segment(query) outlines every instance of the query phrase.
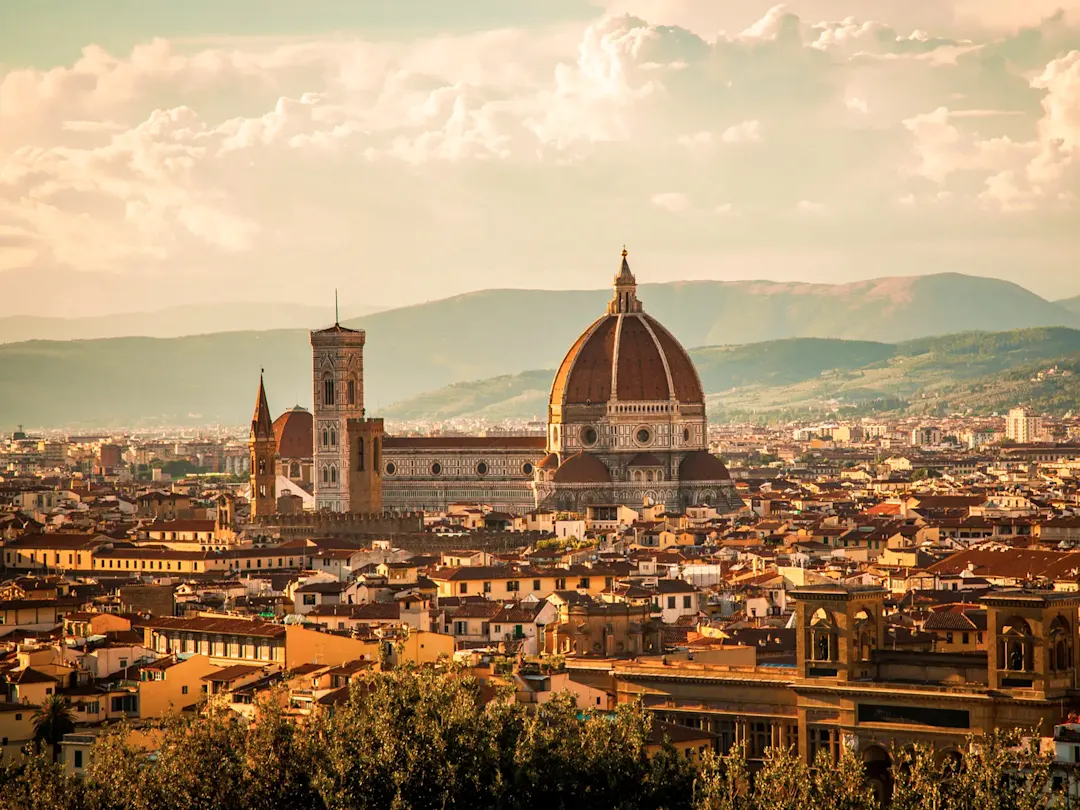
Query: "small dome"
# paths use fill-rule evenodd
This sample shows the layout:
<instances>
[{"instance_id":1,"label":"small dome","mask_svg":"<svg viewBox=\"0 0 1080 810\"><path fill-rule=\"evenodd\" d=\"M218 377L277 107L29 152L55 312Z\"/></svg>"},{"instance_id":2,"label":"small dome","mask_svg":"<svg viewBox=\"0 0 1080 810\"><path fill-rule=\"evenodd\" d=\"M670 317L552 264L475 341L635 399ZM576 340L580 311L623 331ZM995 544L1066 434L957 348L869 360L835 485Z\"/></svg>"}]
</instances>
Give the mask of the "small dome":
<instances>
[{"instance_id":1,"label":"small dome","mask_svg":"<svg viewBox=\"0 0 1080 810\"><path fill-rule=\"evenodd\" d=\"M559 466L554 475L553 481L557 483L570 484L611 484L610 474L606 466L595 456L583 452L579 452L569 458Z\"/></svg>"},{"instance_id":2,"label":"small dome","mask_svg":"<svg viewBox=\"0 0 1080 810\"><path fill-rule=\"evenodd\" d=\"M704 450L699 450L687 454L680 464L679 475L680 480L685 482L698 481L725 481L730 480L730 474L725 465L715 455Z\"/></svg>"},{"instance_id":3,"label":"small dome","mask_svg":"<svg viewBox=\"0 0 1080 810\"><path fill-rule=\"evenodd\" d=\"M553 453L548 453L541 461L539 465L540 469L549 471L556 470L559 466L559 460L557 454Z\"/></svg>"},{"instance_id":4,"label":"small dome","mask_svg":"<svg viewBox=\"0 0 1080 810\"><path fill-rule=\"evenodd\" d=\"M277 445L277 453L279 458L297 458L301 459L312 458L314 453L313 415L301 406L297 406L278 417L273 424L273 431Z\"/></svg>"},{"instance_id":5,"label":"small dome","mask_svg":"<svg viewBox=\"0 0 1080 810\"><path fill-rule=\"evenodd\" d=\"M658 458L650 453L638 453L628 464L629 467L661 467L665 466Z\"/></svg>"}]
</instances>

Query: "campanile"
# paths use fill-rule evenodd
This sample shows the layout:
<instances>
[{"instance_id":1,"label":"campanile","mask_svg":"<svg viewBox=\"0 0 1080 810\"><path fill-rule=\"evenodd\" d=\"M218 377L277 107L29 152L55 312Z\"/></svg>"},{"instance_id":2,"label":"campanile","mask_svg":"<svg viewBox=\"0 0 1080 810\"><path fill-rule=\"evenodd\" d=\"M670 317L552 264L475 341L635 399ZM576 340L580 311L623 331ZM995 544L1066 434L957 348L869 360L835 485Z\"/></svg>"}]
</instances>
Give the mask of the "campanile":
<instances>
[{"instance_id":1,"label":"campanile","mask_svg":"<svg viewBox=\"0 0 1080 810\"><path fill-rule=\"evenodd\" d=\"M346 328L335 322L333 327L309 333L313 353L314 453L315 506L318 511L350 512L349 482L350 472L347 420L364 418L364 374L363 355L365 331Z\"/></svg>"}]
</instances>

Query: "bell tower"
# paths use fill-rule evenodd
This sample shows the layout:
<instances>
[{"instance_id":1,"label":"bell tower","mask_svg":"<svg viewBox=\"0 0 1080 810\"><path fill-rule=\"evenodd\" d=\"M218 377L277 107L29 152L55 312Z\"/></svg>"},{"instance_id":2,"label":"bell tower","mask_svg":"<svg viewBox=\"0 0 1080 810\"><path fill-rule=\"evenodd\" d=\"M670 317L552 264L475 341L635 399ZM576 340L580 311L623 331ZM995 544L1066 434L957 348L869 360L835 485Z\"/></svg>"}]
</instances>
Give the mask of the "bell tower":
<instances>
[{"instance_id":1,"label":"bell tower","mask_svg":"<svg viewBox=\"0 0 1080 810\"><path fill-rule=\"evenodd\" d=\"M350 480L353 471L350 466L347 422L351 419L361 419L365 416L364 401L364 370L363 355L366 332L343 327L337 322L331 327L309 333L313 354L314 452L315 509L337 512L350 512Z\"/></svg>"},{"instance_id":2,"label":"bell tower","mask_svg":"<svg viewBox=\"0 0 1080 810\"><path fill-rule=\"evenodd\" d=\"M251 498L250 496L250 513L252 522L276 512L276 443L264 386L262 373L260 376L260 384L249 436Z\"/></svg>"}]
</instances>

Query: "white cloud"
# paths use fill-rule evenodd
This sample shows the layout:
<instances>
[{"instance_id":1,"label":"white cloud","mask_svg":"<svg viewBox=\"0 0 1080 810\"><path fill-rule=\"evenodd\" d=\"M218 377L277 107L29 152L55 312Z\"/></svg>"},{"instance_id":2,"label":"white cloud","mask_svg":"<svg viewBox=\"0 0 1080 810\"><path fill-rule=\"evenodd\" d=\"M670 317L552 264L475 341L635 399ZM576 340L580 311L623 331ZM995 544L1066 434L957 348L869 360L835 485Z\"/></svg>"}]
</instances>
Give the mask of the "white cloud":
<instances>
[{"instance_id":1,"label":"white cloud","mask_svg":"<svg viewBox=\"0 0 1080 810\"><path fill-rule=\"evenodd\" d=\"M748 120L732 126L726 129L720 138L726 143L756 142L761 140L760 131L760 126L758 120Z\"/></svg>"},{"instance_id":2,"label":"white cloud","mask_svg":"<svg viewBox=\"0 0 1080 810\"><path fill-rule=\"evenodd\" d=\"M689 200L685 194L677 192L664 192L654 194L650 197L650 201L655 206L663 209L671 213L683 213L689 210L690 206Z\"/></svg>"},{"instance_id":3,"label":"white cloud","mask_svg":"<svg viewBox=\"0 0 1080 810\"><path fill-rule=\"evenodd\" d=\"M619 13L581 24L400 41L345 38L227 41L211 45L154 40L119 55L91 44L68 66L0 72L0 226L27 237L3 261L124 273L204 272L225 277L252 266L283 283L299 263L329 274L354 266L402 268L385 282L389 298L443 290L531 282L527 266L505 271L507 254L552 232L541 249L567 253L544 267L552 285L581 283L572 271L596 242L633 231L698 256L706 269L736 244L749 255L789 239L793 254L768 266L785 269L817 239L832 246L852 237L874 246L900 239L885 223L899 207L922 243L965 241L975 256L1003 216L1024 244L1051 244L1064 255L1080 238L1056 224L1075 204L1080 126L1080 29L1066 18L1049 18L1030 31L989 32L950 13L917 15L904 3L692 4L647 5L650 19ZM438 273L424 242L439 242L448 272ZM902 267L905 246L890 244L885 252ZM792 212L834 214L802 225ZM698 211L739 217L658 216L657 210L683 215Z\"/></svg>"}]
</instances>

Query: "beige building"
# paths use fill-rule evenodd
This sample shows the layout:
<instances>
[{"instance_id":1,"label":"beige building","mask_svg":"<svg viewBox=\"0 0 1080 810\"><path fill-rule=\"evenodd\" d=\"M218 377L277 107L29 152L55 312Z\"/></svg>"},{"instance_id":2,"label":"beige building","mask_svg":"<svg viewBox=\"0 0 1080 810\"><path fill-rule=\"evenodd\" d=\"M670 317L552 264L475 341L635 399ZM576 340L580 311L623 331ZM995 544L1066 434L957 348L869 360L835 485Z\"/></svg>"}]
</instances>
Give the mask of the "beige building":
<instances>
[{"instance_id":1,"label":"beige building","mask_svg":"<svg viewBox=\"0 0 1080 810\"><path fill-rule=\"evenodd\" d=\"M212 663L207 655L196 654L184 657L172 655L142 666L140 670L139 695L140 718L160 718L170 713L185 711L206 697L206 684L205 677L223 669Z\"/></svg>"},{"instance_id":2,"label":"beige building","mask_svg":"<svg viewBox=\"0 0 1080 810\"><path fill-rule=\"evenodd\" d=\"M1021 406L1010 410L1007 415L1005 437L1018 444L1025 444L1039 441L1042 433L1041 418Z\"/></svg>"}]
</instances>

